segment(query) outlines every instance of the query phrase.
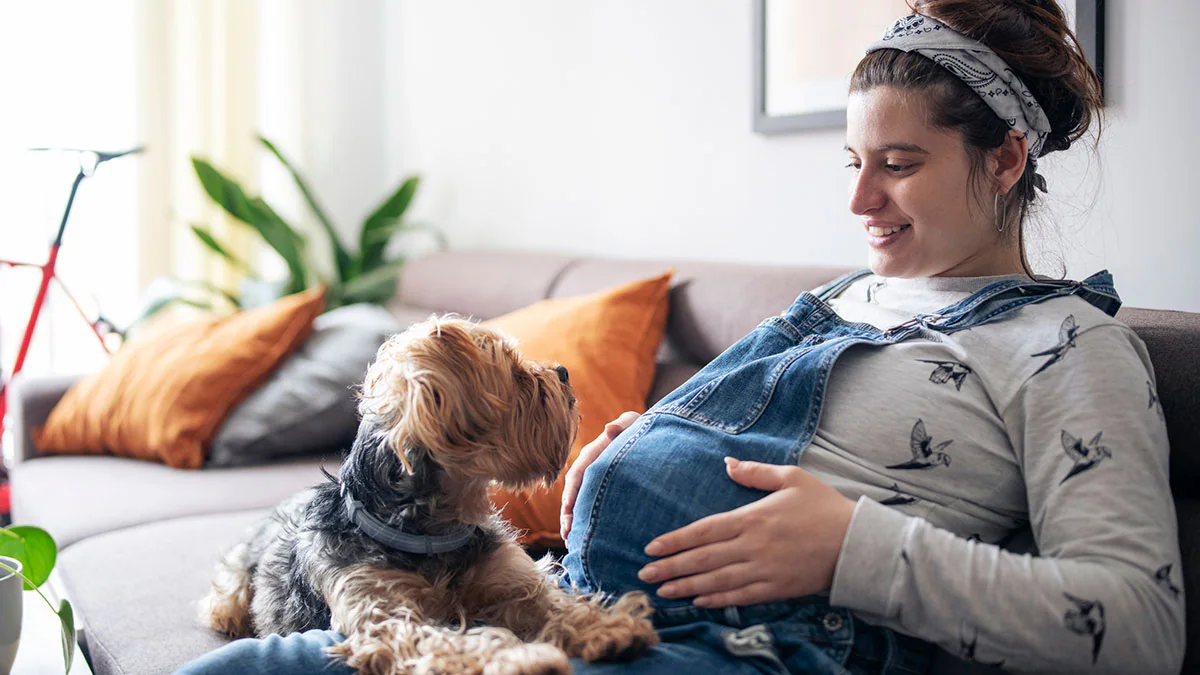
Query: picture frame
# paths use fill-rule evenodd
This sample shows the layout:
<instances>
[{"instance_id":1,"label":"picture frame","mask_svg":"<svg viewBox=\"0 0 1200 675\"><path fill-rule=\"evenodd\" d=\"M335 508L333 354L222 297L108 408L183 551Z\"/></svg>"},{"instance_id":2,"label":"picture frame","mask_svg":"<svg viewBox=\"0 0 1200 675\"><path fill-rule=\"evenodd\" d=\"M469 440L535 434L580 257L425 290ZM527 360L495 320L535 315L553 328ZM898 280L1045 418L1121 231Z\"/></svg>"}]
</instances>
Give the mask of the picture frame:
<instances>
[{"instance_id":1,"label":"picture frame","mask_svg":"<svg viewBox=\"0 0 1200 675\"><path fill-rule=\"evenodd\" d=\"M843 4L809 0L753 0L753 131L766 135L844 127L846 122L845 95L848 78L864 47L879 36L890 22L909 11L904 0L855 0L855 12L846 12ZM1104 0L1058 0L1073 20L1073 27L1086 57L1103 80L1104 30Z\"/></svg>"}]
</instances>

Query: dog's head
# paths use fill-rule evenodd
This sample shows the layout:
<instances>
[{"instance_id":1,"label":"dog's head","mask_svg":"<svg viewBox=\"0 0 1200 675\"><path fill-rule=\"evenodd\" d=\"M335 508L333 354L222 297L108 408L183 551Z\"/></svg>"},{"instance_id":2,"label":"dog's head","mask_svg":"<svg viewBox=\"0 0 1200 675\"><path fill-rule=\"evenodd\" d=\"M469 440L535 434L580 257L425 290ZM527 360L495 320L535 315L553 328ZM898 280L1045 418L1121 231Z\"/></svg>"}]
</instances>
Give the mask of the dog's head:
<instances>
[{"instance_id":1,"label":"dog's head","mask_svg":"<svg viewBox=\"0 0 1200 675\"><path fill-rule=\"evenodd\" d=\"M517 351L515 341L501 333L456 317L434 317L390 338L379 350L362 386L359 413L386 436L387 445L411 471L406 452L418 448L428 453L453 479L463 481L475 479L494 480L509 488L553 482L564 466L577 429L579 415L565 367L525 360Z\"/></svg>"}]
</instances>

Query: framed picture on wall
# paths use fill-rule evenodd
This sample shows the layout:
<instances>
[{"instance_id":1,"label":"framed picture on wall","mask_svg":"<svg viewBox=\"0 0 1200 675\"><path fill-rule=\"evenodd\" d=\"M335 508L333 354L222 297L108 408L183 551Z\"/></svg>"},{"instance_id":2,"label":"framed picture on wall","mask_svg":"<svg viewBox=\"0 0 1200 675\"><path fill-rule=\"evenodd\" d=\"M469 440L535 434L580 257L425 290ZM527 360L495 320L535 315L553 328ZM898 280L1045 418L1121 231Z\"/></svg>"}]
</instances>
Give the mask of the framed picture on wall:
<instances>
[{"instance_id":1,"label":"framed picture on wall","mask_svg":"<svg viewBox=\"0 0 1200 675\"><path fill-rule=\"evenodd\" d=\"M892 21L911 12L905 0L853 0L853 11L846 11L846 4L824 0L753 0L754 4L754 101L753 129L756 133L773 134L844 126L846 93L850 74L869 44L879 38ZM1059 0L1070 20L1088 60L1103 78L1103 0Z\"/></svg>"}]
</instances>

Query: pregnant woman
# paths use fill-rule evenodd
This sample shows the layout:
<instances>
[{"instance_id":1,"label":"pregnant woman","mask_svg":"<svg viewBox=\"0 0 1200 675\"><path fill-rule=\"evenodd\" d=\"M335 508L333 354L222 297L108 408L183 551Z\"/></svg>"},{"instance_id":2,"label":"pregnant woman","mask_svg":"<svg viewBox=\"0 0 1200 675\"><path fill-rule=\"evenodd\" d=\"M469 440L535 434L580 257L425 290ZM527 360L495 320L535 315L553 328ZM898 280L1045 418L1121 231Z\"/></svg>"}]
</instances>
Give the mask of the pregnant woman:
<instances>
[{"instance_id":1,"label":"pregnant woman","mask_svg":"<svg viewBox=\"0 0 1200 675\"><path fill-rule=\"evenodd\" d=\"M1168 442L1151 366L1143 341L1113 317L1121 302L1106 271L1076 282L1033 275L1024 252L1027 215L1047 187L1037 161L1082 139L1099 111L1099 84L1053 0L924 0L869 47L851 78L846 143L852 212L860 217L871 267L801 295L642 416L626 415L589 446L571 472L564 502L565 584L586 592L644 590L654 598L661 644L630 664L574 664L579 673L925 673L938 646L964 659L1026 671L1113 673L1178 673L1184 650L1184 605L1174 507L1168 483ZM347 672L323 653L337 633L313 632L237 642L185 667L184 672ZM1031 530L1038 556L1010 551L1014 533Z\"/></svg>"}]
</instances>

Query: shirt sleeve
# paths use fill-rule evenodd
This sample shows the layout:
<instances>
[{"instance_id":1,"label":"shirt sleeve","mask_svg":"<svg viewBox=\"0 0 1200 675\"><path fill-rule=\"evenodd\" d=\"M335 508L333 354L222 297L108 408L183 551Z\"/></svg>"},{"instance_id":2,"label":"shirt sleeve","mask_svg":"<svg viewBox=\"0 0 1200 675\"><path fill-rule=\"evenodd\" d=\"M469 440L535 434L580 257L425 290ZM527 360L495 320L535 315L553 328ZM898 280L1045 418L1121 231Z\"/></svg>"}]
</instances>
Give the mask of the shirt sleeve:
<instances>
[{"instance_id":1,"label":"shirt sleeve","mask_svg":"<svg viewBox=\"0 0 1200 675\"><path fill-rule=\"evenodd\" d=\"M995 545L968 540L863 497L859 500L842 548L831 591L831 603L857 611L864 618L935 643L958 657L1019 671L1113 673L1178 673L1185 649L1184 598L1175 511L1168 480L1168 439L1146 347L1133 331L1120 324L1102 324L1080 333L1052 364L1053 353L1040 357L1045 363L1022 386L1001 413L1025 480L1031 530L1040 552L1037 556L1006 551Z\"/></svg>"}]
</instances>

